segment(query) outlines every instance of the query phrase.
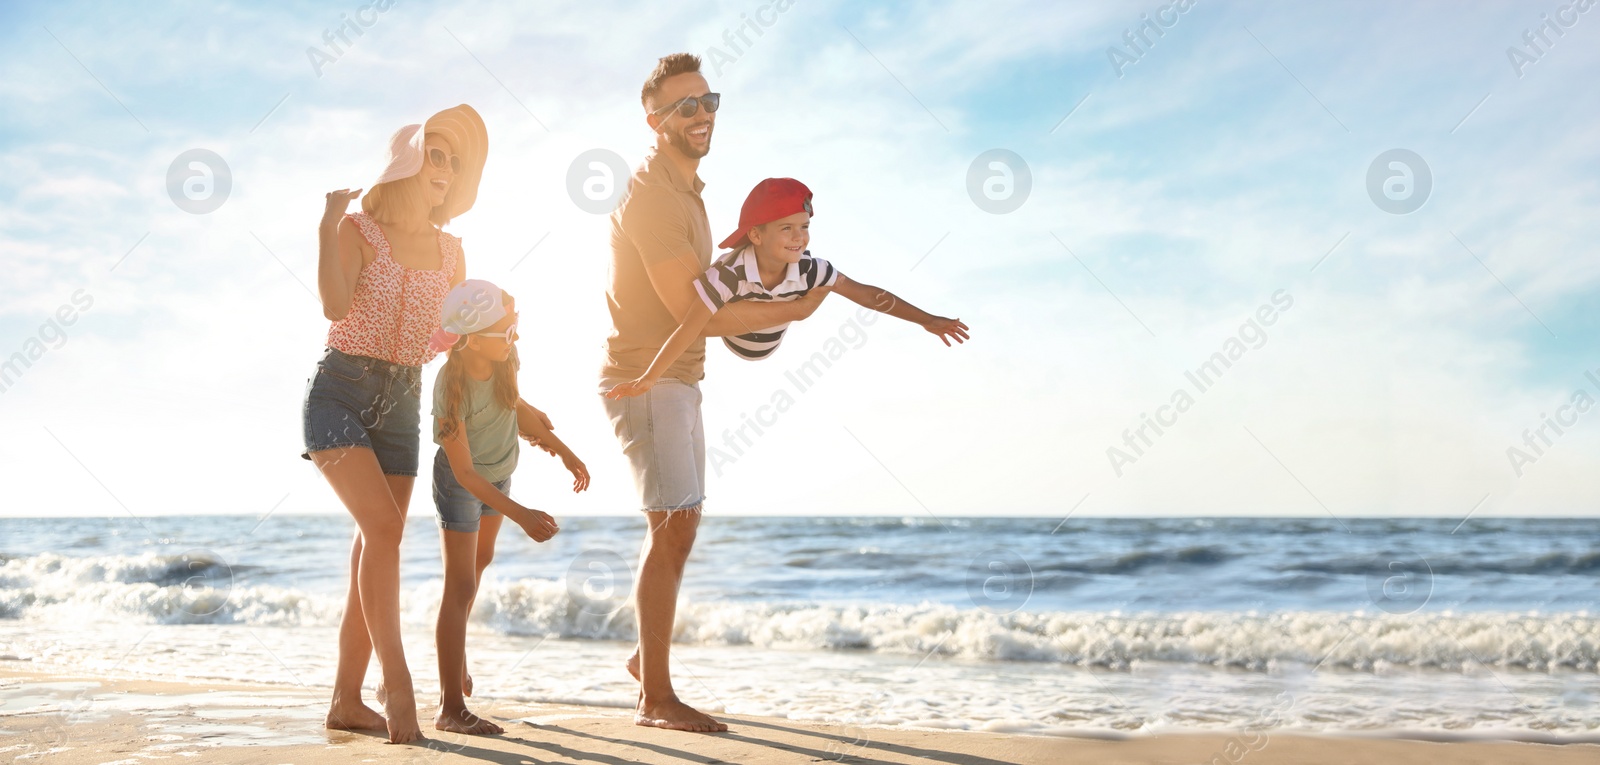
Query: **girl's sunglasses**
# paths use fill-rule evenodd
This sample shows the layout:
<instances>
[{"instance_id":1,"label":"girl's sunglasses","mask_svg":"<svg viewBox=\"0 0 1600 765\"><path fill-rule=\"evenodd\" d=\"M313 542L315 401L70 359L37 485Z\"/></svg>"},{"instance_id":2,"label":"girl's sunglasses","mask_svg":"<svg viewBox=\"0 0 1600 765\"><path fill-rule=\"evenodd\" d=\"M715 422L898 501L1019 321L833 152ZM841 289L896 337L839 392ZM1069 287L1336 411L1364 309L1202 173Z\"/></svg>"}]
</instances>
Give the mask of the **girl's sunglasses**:
<instances>
[{"instance_id":1,"label":"girl's sunglasses","mask_svg":"<svg viewBox=\"0 0 1600 765\"><path fill-rule=\"evenodd\" d=\"M674 103L659 108L651 113L654 115L659 115L671 109L676 108L678 116L686 119L692 117L703 107L707 113L715 113L720 105L720 93L708 93L698 97L691 96Z\"/></svg>"},{"instance_id":2,"label":"girl's sunglasses","mask_svg":"<svg viewBox=\"0 0 1600 765\"><path fill-rule=\"evenodd\" d=\"M513 322L505 332L497 333L484 332L472 333L478 337L501 338L508 342L514 341L517 337L517 323Z\"/></svg>"},{"instance_id":3,"label":"girl's sunglasses","mask_svg":"<svg viewBox=\"0 0 1600 765\"><path fill-rule=\"evenodd\" d=\"M453 174L460 174L462 170L462 164L459 156L453 154L447 155L440 149L431 147L428 151L428 157L431 164L438 169L444 169L447 165Z\"/></svg>"}]
</instances>

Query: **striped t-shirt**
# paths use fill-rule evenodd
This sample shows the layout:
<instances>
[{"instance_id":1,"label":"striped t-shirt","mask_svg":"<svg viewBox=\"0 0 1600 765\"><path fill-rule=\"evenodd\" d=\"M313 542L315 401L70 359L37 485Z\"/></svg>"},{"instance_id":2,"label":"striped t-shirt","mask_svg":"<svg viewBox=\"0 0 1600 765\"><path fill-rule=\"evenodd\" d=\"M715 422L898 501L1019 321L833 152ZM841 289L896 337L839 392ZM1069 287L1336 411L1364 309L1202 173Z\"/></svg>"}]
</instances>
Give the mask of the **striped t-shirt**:
<instances>
[{"instance_id":1,"label":"striped t-shirt","mask_svg":"<svg viewBox=\"0 0 1600 765\"><path fill-rule=\"evenodd\" d=\"M699 296L713 314L727 304L741 300L792 301L821 286L834 286L839 273L828 261L812 257L807 250L798 262L789 264L784 280L769 290L762 286L754 247L748 246L719 256L707 271L695 281L694 286ZM788 327L787 323L740 335L723 337L724 343L739 357L748 360L760 360L769 356L780 344Z\"/></svg>"}]
</instances>

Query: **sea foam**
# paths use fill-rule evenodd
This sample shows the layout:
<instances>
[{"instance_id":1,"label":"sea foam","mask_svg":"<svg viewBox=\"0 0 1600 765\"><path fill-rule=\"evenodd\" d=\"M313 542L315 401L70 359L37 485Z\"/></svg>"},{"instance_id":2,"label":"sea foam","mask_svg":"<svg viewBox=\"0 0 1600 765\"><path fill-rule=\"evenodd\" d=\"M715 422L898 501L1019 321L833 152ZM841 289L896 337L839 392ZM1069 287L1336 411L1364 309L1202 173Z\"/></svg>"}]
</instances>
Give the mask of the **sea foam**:
<instances>
[{"instance_id":1,"label":"sea foam","mask_svg":"<svg viewBox=\"0 0 1600 765\"><path fill-rule=\"evenodd\" d=\"M1408 615L1375 611L1185 611L1165 612L1033 611L994 613L963 604L831 604L734 600L698 601L686 598L680 605L674 640L686 644L809 650L864 651L898 655L1067 664L1088 668L1127 669L1145 661L1262 671L1293 664L1377 674L1395 668L1471 671L1480 666L1540 672L1597 672L1600 620L1586 611L1549 613L1420 611ZM201 556L143 555L76 558L47 553L0 562L0 618L64 623L112 620L151 624L234 624L283 627L336 625L343 608L343 597L250 581L249 573ZM599 602L586 599L562 582L543 579L496 580L490 577L479 594L473 619L477 627L508 635L627 641L635 638L634 609L625 597ZM441 582L432 579L402 593L403 620L410 626L430 626L437 611Z\"/></svg>"}]
</instances>

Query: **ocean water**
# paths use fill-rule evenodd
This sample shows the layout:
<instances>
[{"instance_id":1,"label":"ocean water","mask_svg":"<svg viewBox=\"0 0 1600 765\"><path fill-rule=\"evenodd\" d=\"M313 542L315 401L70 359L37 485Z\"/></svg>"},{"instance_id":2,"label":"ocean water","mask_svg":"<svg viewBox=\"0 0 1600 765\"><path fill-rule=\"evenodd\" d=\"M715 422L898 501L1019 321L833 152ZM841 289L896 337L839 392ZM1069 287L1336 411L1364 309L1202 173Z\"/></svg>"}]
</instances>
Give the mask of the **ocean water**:
<instances>
[{"instance_id":1,"label":"ocean water","mask_svg":"<svg viewBox=\"0 0 1600 765\"><path fill-rule=\"evenodd\" d=\"M1594 521L1571 519L1184 519L718 518L706 518L686 575L673 653L680 695L710 710L874 726L906 725L1047 734L1124 735L1182 730L1257 728L1440 738L1479 737L1553 741L1600 741L1600 541ZM331 682L353 522L339 515L252 517L0 519L0 659L101 674L325 685ZM629 599L643 519L569 517L553 541L536 545L508 524L478 600L467 643L480 706L489 714L500 699L628 706L636 691L622 669L635 630ZM408 524L402 568L407 657L423 700L437 690L431 630L440 590L439 534L425 515Z\"/></svg>"}]
</instances>

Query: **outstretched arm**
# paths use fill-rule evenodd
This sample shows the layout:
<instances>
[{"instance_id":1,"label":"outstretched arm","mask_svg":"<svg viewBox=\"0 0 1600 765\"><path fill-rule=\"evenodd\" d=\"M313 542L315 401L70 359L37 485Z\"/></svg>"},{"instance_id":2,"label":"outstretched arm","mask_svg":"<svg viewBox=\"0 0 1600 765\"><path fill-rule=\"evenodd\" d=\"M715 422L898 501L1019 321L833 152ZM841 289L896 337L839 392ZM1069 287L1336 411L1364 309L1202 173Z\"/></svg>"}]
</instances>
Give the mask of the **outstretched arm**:
<instances>
[{"instance_id":1,"label":"outstretched arm","mask_svg":"<svg viewBox=\"0 0 1600 765\"><path fill-rule=\"evenodd\" d=\"M962 344L969 337L967 325L959 320L932 315L922 310L884 289L854 281L840 272L833 289L841 295L860 305L918 325L937 336L949 347L951 338Z\"/></svg>"},{"instance_id":2,"label":"outstretched arm","mask_svg":"<svg viewBox=\"0 0 1600 765\"><path fill-rule=\"evenodd\" d=\"M516 410L519 434L532 444L561 459L565 467L573 474L574 479L573 492L580 492L589 487L590 477L586 466L561 439L552 433L553 427L545 414L519 398L517 403Z\"/></svg>"},{"instance_id":3,"label":"outstretched arm","mask_svg":"<svg viewBox=\"0 0 1600 765\"><path fill-rule=\"evenodd\" d=\"M477 499L519 525L536 541L543 542L552 537L560 529L553 518L545 513L524 507L507 496L476 471L462 422L458 420L454 423L453 433L441 443L455 480Z\"/></svg>"},{"instance_id":4,"label":"outstretched arm","mask_svg":"<svg viewBox=\"0 0 1600 765\"><path fill-rule=\"evenodd\" d=\"M709 307L697 299L689 308L685 319L667 340L643 375L633 381L620 384L605 394L612 399L640 395L649 390L693 342L699 339L713 316Z\"/></svg>"}]
</instances>

